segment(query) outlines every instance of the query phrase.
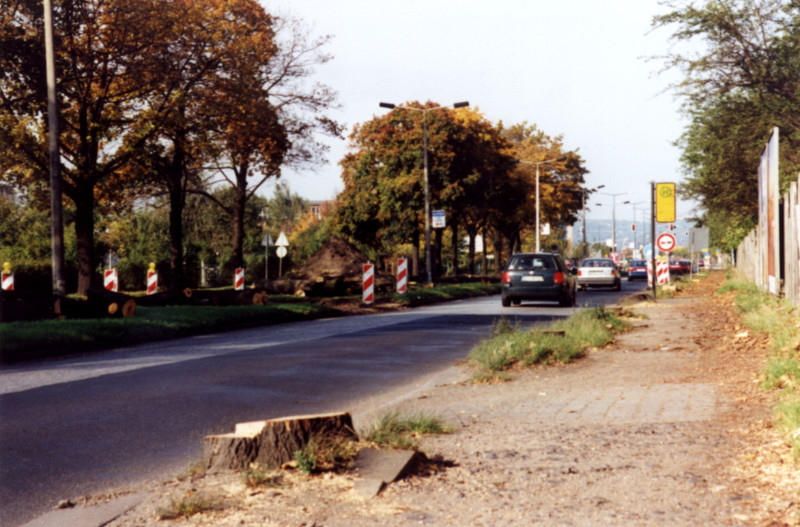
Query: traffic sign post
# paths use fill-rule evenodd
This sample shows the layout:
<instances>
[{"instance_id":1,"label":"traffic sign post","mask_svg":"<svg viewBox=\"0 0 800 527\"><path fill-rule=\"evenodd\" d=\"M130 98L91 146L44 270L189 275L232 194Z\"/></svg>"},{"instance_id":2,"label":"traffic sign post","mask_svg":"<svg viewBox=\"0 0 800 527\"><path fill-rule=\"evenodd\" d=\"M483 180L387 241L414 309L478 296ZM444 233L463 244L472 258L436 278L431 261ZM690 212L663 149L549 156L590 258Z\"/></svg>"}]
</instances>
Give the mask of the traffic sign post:
<instances>
[{"instance_id":1,"label":"traffic sign post","mask_svg":"<svg viewBox=\"0 0 800 527\"><path fill-rule=\"evenodd\" d=\"M675 236L668 232L660 234L657 240L656 244L659 250L668 253L672 251L676 246L676 241Z\"/></svg>"},{"instance_id":2,"label":"traffic sign post","mask_svg":"<svg viewBox=\"0 0 800 527\"><path fill-rule=\"evenodd\" d=\"M287 248L289 245L288 239L283 231L281 231L278 238L277 242L274 244L277 246L276 253L279 258L279 279L282 275L282 261L284 257L288 254Z\"/></svg>"},{"instance_id":3,"label":"traffic sign post","mask_svg":"<svg viewBox=\"0 0 800 527\"><path fill-rule=\"evenodd\" d=\"M445 210L433 210L432 213L432 228L446 228Z\"/></svg>"}]
</instances>

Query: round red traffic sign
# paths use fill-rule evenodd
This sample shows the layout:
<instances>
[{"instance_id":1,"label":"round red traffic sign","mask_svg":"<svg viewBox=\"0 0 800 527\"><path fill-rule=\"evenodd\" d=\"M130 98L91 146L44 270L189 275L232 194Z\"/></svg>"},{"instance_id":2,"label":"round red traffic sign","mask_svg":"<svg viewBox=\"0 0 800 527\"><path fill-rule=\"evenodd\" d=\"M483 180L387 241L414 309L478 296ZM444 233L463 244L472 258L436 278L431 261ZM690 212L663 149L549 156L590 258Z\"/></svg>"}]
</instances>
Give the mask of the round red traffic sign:
<instances>
[{"instance_id":1,"label":"round red traffic sign","mask_svg":"<svg viewBox=\"0 0 800 527\"><path fill-rule=\"evenodd\" d=\"M675 236L668 232L665 232L658 236L656 242L658 249L664 252L670 252L676 247L676 241Z\"/></svg>"}]
</instances>

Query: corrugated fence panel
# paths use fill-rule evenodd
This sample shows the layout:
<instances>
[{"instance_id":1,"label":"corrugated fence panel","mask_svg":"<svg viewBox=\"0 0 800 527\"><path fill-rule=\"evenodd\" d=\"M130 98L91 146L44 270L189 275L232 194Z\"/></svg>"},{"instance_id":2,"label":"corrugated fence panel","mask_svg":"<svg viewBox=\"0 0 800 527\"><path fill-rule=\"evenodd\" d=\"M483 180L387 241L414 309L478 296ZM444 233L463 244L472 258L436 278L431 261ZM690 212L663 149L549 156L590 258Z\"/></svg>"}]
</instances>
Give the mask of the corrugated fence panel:
<instances>
[{"instance_id":1,"label":"corrugated fence panel","mask_svg":"<svg viewBox=\"0 0 800 527\"><path fill-rule=\"evenodd\" d=\"M782 197L784 206L783 213L784 280L783 285L783 294L795 306L800 307L800 174L797 181L792 183L789 191ZM745 238L737 249L736 269L745 277L766 289L761 271L762 260L759 254L759 230L757 227Z\"/></svg>"}]
</instances>

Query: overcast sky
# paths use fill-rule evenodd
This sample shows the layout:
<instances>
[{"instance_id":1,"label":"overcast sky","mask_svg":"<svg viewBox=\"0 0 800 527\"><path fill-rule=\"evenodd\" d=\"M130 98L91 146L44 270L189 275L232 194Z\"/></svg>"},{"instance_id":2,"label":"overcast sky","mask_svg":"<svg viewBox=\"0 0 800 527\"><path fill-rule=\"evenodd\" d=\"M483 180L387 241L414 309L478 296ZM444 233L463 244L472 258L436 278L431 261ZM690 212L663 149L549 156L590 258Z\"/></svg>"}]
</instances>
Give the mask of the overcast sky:
<instances>
[{"instance_id":1,"label":"overcast sky","mask_svg":"<svg viewBox=\"0 0 800 527\"><path fill-rule=\"evenodd\" d=\"M379 102L431 101L443 105L466 100L493 123L513 124L527 121L552 136L562 135L567 150L578 149L588 169L587 186L606 185L600 192L623 194L616 198L616 219L633 218L633 208L622 201L645 202L636 206L638 222L645 207L649 207L649 181L680 182L679 154L672 144L680 135L684 125L678 113L678 102L666 87L678 79L676 71L658 75L662 63L646 58L668 52L668 30L651 30L652 17L666 10L654 0L260 0L269 12L301 18L312 36L331 35L333 39L327 49L335 58L316 72L315 79L337 90L342 109L330 115L346 125L348 135L354 125L387 111L378 107ZM309 200L331 199L343 189L338 162L346 152L346 141L332 141L327 165L317 170L297 173L285 170L283 178L294 192ZM591 201L590 218L610 218L613 197L595 194ZM678 218L690 215L694 204L678 202ZM271 195L271 185L264 192Z\"/></svg>"}]
</instances>

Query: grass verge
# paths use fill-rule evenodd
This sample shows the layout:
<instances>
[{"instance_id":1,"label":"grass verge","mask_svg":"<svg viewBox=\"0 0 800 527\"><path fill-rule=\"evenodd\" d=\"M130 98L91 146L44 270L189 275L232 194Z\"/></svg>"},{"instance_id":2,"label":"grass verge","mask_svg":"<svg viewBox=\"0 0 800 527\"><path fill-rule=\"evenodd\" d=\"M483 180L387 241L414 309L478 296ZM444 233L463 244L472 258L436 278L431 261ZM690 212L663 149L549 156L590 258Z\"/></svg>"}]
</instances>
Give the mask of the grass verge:
<instances>
[{"instance_id":1,"label":"grass verge","mask_svg":"<svg viewBox=\"0 0 800 527\"><path fill-rule=\"evenodd\" d=\"M454 429L440 418L422 413L418 413L407 415L402 415L396 412L390 412L381 416L363 436L368 441L383 447L390 448L414 450L418 448L417 438L424 436L451 433Z\"/></svg>"},{"instance_id":2,"label":"grass verge","mask_svg":"<svg viewBox=\"0 0 800 527\"><path fill-rule=\"evenodd\" d=\"M729 275L726 283L718 290L718 294L729 292L735 292L735 304L742 314L742 321L752 330L766 333L770 340L770 355L764 366L762 389L777 391L778 403L774 411L777 426L784 434L791 445L796 458L800 458L800 310L794 308L787 300L778 298L764 292L753 283L734 275Z\"/></svg>"},{"instance_id":3,"label":"grass verge","mask_svg":"<svg viewBox=\"0 0 800 527\"><path fill-rule=\"evenodd\" d=\"M587 348L603 346L613 341L615 334L624 330L628 325L622 318L604 307L599 307L582 310L567 319L555 322L546 328L524 331L510 325L507 321L501 318L494 326L490 338L482 342L470 351L469 358L471 363L478 371L473 379L478 382L496 379L498 375L502 378L504 372L518 365L527 366L557 362L566 363L583 356Z\"/></svg>"},{"instance_id":4,"label":"grass verge","mask_svg":"<svg viewBox=\"0 0 800 527\"><path fill-rule=\"evenodd\" d=\"M312 300L275 295L270 297L270 303L263 306L231 306L223 307L201 306L137 307L135 316L127 318L74 319L0 323L0 363L10 363L65 356L116 347L140 344L196 335L297 321L342 316L347 312ZM410 306L422 305L457 299L499 293L499 284L464 283L412 288L407 295L391 295L386 299ZM348 297L345 301L359 304L361 297Z\"/></svg>"},{"instance_id":5,"label":"grass verge","mask_svg":"<svg viewBox=\"0 0 800 527\"><path fill-rule=\"evenodd\" d=\"M127 318L73 319L2 323L0 327L0 362L8 363L40 358L73 354L125 345L131 345L244 328L341 315L337 310L308 302L302 303L269 304L262 306L230 306L226 307L196 306L137 307L135 316Z\"/></svg>"},{"instance_id":6,"label":"grass verge","mask_svg":"<svg viewBox=\"0 0 800 527\"><path fill-rule=\"evenodd\" d=\"M470 282L468 283L446 284L439 284L434 287L416 286L410 289L408 293L403 295L397 294L392 295L392 300L409 306L417 306L464 298L493 295L501 293L501 286L499 282L491 283L487 283Z\"/></svg>"}]
</instances>

